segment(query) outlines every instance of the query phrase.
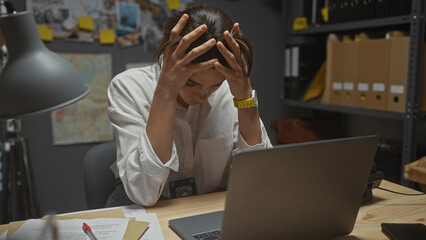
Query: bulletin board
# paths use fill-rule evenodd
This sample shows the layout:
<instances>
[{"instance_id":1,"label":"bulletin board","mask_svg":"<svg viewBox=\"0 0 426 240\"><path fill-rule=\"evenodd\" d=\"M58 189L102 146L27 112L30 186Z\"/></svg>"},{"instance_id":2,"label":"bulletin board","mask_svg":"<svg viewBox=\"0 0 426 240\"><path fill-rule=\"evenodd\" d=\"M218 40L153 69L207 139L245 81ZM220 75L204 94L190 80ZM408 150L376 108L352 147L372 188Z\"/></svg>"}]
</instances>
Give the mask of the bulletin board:
<instances>
[{"instance_id":1,"label":"bulletin board","mask_svg":"<svg viewBox=\"0 0 426 240\"><path fill-rule=\"evenodd\" d=\"M137 45L143 45L146 50L151 51L157 48L163 33L163 25L173 13L173 11L186 9L194 0L26 0L26 5L28 10L32 11L40 32L41 36L44 41L51 41L54 39L64 39L68 41L81 42L94 42L98 41L102 44L116 44L121 48L125 48Z\"/></svg>"}]
</instances>

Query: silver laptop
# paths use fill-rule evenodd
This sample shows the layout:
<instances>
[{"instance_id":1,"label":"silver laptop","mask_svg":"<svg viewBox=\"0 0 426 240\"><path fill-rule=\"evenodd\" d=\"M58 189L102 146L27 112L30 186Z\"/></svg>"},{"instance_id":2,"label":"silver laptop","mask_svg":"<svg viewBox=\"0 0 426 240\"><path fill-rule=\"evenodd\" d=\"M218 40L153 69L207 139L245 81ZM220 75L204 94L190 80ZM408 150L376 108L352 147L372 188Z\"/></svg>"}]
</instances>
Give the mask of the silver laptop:
<instances>
[{"instance_id":1,"label":"silver laptop","mask_svg":"<svg viewBox=\"0 0 426 240\"><path fill-rule=\"evenodd\" d=\"M353 229L373 162L378 140L377 136L355 137L294 144L281 145L271 149L254 150L242 152L234 156L230 176L225 207L224 211L210 213L170 220L169 225L182 239L318 239L331 239L349 234Z\"/></svg>"}]
</instances>

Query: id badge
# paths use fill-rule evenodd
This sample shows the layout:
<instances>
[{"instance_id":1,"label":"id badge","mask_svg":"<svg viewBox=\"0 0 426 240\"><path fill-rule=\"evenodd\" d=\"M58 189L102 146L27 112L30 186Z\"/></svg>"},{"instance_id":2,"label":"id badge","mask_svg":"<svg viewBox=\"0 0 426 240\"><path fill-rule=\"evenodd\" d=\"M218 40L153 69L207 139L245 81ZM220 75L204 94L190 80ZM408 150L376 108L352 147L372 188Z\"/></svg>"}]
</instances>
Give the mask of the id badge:
<instances>
[{"instance_id":1,"label":"id badge","mask_svg":"<svg viewBox=\"0 0 426 240\"><path fill-rule=\"evenodd\" d=\"M169 182L170 194L171 198L177 198L190 196L197 195L196 185L195 180L194 178L186 178L188 179L179 180L171 182Z\"/></svg>"}]
</instances>

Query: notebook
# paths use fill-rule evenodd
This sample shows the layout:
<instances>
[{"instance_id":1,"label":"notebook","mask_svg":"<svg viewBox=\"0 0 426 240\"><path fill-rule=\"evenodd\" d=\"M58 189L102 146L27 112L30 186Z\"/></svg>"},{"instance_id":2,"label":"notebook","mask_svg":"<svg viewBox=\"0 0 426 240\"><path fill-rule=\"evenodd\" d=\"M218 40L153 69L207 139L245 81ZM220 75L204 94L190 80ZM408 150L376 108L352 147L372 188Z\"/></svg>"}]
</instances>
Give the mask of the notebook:
<instances>
[{"instance_id":1,"label":"notebook","mask_svg":"<svg viewBox=\"0 0 426 240\"><path fill-rule=\"evenodd\" d=\"M331 239L349 234L353 229L376 152L378 136L362 136L283 145L268 149L253 150L241 152L233 157L224 211L210 213L170 220L169 225L182 239L220 239L213 236L214 232L219 233L221 239Z\"/></svg>"}]
</instances>

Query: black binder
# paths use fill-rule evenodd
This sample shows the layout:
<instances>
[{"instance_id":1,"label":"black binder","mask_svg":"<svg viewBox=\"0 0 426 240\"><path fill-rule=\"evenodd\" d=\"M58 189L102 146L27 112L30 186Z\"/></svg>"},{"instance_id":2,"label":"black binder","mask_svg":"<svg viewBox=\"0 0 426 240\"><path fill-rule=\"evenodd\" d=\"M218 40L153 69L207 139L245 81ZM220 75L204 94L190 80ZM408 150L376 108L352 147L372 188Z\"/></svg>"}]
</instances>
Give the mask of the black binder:
<instances>
[{"instance_id":1,"label":"black binder","mask_svg":"<svg viewBox=\"0 0 426 240\"><path fill-rule=\"evenodd\" d=\"M347 18L348 16L348 21L356 21L360 20L360 11L361 1L363 0L349 0L348 13Z\"/></svg>"},{"instance_id":2,"label":"black binder","mask_svg":"<svg viewBox=\"0 0 426 240\"><path fill-rule=\"evenodd\" d=\"M322 9L324 8L328 8L328 0L326 3L326 0L312 0L312 12L311 23L315 25L322 25L326 23L323 18L322 13Z\"/></svg>"},{"instance_id":3,"label":"black binder","mask_svg":"<svg viewBox=\"0 0 426 240\"><path fill-rule=\"evenodd\" d=\"M391 15L390 12L390 0L375 0L375 18L383 18L388 17ZM400 0L393 0L393 2L397 2Z\"/></svg>"},{"instance_id":4,"label":"black binder","mask_svg":"<svg viewBox=\"0 0 426 240\"><path fill-rule=\"evenodd\" d=\"M338 18L340 0L329 0L329 23L335 23L339 22L339 16Z\"/></svg>"},{"instance_id":5,"label":"black binder","mask_svg":"<svg viewBox=\"0 0 426 240\"><path fill-rule=\"evenodd\" d=\"M303 93L307 86L312 80L315 76L318 70L325 59L325 53L322 47L320 49L320 45L310 44L299 44L290 46L286 49L292 48L291 49L297 48L297 52L291 50L290 55L291 53L290 59L291 63L286 62L286 64L290 64L290 73L286 75L284 83L284 97L288 99L299 99ZM294 68L298 68L294 70L296 70L296 75L293 71ZM297 62L294 62L294 58L298 60ZM294 56L295 52L298 56Z\"/></svg>"},{"instance_id":6,"label":"black binder","mask_svg":"<svg viewBox=\"0 0 426 240\"><path fill-rule=\"evenodd\" d=\"M411 5L412 1L408 0L388 0L389 2L389 11L390 16L394 16L407 15L411 14Z\"/></svg>"},{"instance_id":7,"label":"black binder","mask_svg":"<svg viewBox=\"0 0 426 240\"><path fill-rule=\"evenodd\" d=\"M312 0L303 0L303 16L306 17L308 25L310 25L312 21L312 6L313 8L312 4Z\"/></svg>"},{"instance_id":8,"label":"black binder","mask_svg":"<svg viewBox=\"0 0 426 240\"><path fill-rule=\"evenodd\" d=\"M347 15L350 13L349 6L349 0L340 0L339 9L339 17L338 21L341 22L343 22L350 21L350 17Z\"/></svg>"},{"instance_id":9,"label":"black binder","mask_svg":"<svg viewBox=\"0 0 426 240\"><path fill-rule=\"evenodd\" d=\"M361 0L360 18L360 20L365 20L374 18L375 12L375 0Z\"/></svg>"}]
</instances>

